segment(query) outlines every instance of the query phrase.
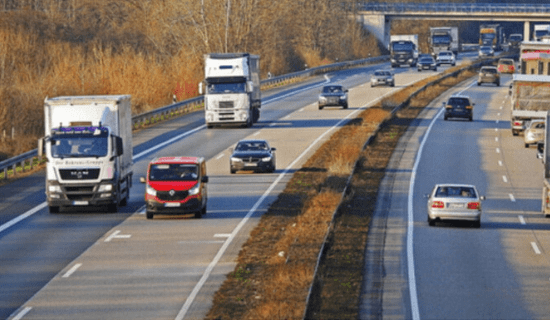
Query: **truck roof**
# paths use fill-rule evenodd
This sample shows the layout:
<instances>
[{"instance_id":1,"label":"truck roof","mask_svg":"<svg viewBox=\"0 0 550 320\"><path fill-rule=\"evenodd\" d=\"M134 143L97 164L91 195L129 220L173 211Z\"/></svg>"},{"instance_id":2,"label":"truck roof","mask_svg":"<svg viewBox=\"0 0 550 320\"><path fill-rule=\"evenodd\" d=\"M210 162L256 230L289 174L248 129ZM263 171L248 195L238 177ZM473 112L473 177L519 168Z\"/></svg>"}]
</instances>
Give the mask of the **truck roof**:
<instances>
[{"instance_id":1,"label":"truck roof","mask_svg":"<svg viewBox=\"0 0 550 320\"><path fill-rule=\"evenodd\" d=\"M534 82L550 82L550 76L548 75L538 75L518 74L514 74L513 77L513 81L517 81Z\"/></svg>"},{"instance_id":2,"label":"truck roof","mask_svg":"<svg viewBox=\"0 0 550 320\"><path fill-rule=\"evenodd\" d=\"M201 157L192 157L176 156L172 156L170 157L161 157L153 159L150 163L153 164L178 163L183 164L199 164L204 159Z\"/></svg>"},{"instance_id":3,"label":"truck roof","mask_svg":"<svg viewBox=\"0 0 550 320\"><path fill-rule=\"evenodd\" d=\"M69 103L84 104L89 104L95 102L108 102L125 100L131 98L131 95L89 95L85 96L62 96L50 98L46 97L45 99L45 103L54 104L65 104Z\"/></svg>"},{"instance_id":4,"label":"truck roof","mask_svg":"<svg viewBox=\"0 0 550 320\"><path fill-rule=\"evenodd\" d=\"M205 57L215 59L232 59L244 57L259 57L256 55L252 55L249 53L212 53L208 54L205 54Z\"/></svg>"}]
</instances>

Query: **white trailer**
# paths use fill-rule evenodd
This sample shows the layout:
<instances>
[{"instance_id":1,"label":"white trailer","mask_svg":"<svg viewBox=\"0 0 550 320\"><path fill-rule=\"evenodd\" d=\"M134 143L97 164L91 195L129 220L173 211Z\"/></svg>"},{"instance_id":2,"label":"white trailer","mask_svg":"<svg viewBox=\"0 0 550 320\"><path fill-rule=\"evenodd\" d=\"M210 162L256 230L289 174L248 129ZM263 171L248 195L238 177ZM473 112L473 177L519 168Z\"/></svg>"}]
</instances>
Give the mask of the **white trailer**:
<instances>
[{"instance_id":1,"label":"white trailer","mask_svg":"<svg viewBox=\"0 0 550 320\"><path fill-rule=\"evenodd\" d=\"M410 67L415 67L417 63L418 59L418 34L412 35L391 35L389 48L390 52L390 59L392 67L397 67L404 64L408 65Z\"/></svg>"},{"instance_id":2,"label":"white trailer","mask_svg":"<svg viewBox=\"0 0 550 320\"><path fill-rule=\"evenodd\" d=\"M534 25L534 29L533 38L534 41L541 41L543 36L550 35L550 25L548 24L537 24L539 25Z\"/></svg>"},{"instance_id":3,"label":"white trailer","mask_svg":"<svg viewBox=\"0 0 550 320\"><path fill-rule=\"evenodd\" d=\"M460 41L458 33L458 27L430 27L430 36L429 41L431 54L435 57L442 51L452 51L456 58L460 49Z\"/></svg>"},{"instance_id":4,"label":"white trailer","mask_svg":"<svg viewBox=\"0 0 550 320\"><path fill-rule=\"evenodd\" d=\"M259 56L246 53L214 53L205 55L205 80L199 84L199 93L204 94L205 112L205 119L207 128L211 128L215 125L229 124L230 125L243 125L249 128L254 123L258 121L260 114L261 102Z\"/></svg>"},{"instance_id":5,"label":"white trailer","mask_svg":"<svg viewBox=\"0 0 550 320\"><path fill-rule=\"evenodd\" d=\"M540 75L534 75L514 74L513 79L511 101L511 127L513 135L517 136L525 130L527 124L533 119L545 119L547 113L550 109L550 76Z\"/></svg>"},{"instance_id":6,"label":"white trailer","mask_svg":"<svg viewBox=\"0 0 550 320\"><path fill-rule=\"evenodd\" d=\"M130 95L100 95L98 96L65 96L45 99L45 137L39 140L38 153L47 157L46 172L46 193L50 213L58 213L61 207L107 206L110 211L117 211L117 205L127 205L133 175L131 101Z\"/></svg>"}]
</instances>

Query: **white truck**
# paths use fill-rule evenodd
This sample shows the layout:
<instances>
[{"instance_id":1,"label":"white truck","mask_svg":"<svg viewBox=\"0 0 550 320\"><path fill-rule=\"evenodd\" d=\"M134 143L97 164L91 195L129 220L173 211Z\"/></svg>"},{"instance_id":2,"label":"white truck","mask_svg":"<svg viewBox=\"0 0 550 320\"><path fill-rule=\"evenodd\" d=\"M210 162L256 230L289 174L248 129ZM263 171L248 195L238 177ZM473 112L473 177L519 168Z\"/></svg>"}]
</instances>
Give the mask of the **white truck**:
<instances>
[{"instance_id":1,"label":"white truck","mask_svg":"<svg viewBox=\"0 0 550 320\"><path fill-rule=\"evenodd\" d=\"M516 136L524 131L528 122L534 119L545 119L547 114L550 109L550 76L540 75L513 74L513 79L511 101L511 127L513 135Z\"/></svg>"},{"instance_id":2,"label":"white truck","mask_svg":"<svg viewBox=\"0 0 550 320\"><path fill-rule=\"evenodd\" d=\"M460 49L460 41L458 31L458 27L430 27L430 35L429 39L430 51L434 58L442 51L452 51L456 58Z\"/></svg>"},{"instance_id":3,"label":"white truck","mask_svg":"<svg viewBox=\"0 0 550 320\"><path fill-rule=\"evenodd\" d=\"M537 24L539 25L534 25L534 29L533 38L534 41L541 41L543 36L550 35L550 25L548 24Z\"/></svg>"},{"instance_id":4,"label":"white truck","mask_svg":"<svg viewBox=\"0 0 550 320\"><path fill-rule=\"evenodd\" d=\"M45 155L47 160L46 169L46 194L50 213L57 213L63 207L106 206L110 212L116 212L118 205L124 206L128 202L133 172L131 102L131 95L99 95L95 96L62 96L44 100L45 120L45 137L38 140L38 155Z\"/></svg>"},{"instance_id":5,"label":"white truck","mask_svg":"<svg viewBox=\"0 0 550 320\"><path fill-rule=\"evenodd\" d=\"M389 46L391 66L394 67L398 67L404 64L408 65L410 67L415 67L417 63L418 59L418 35L414 34L415 35L390 35L390 42Z\"/></svg>"},{"instance_id":6,"label":"white truck","mask_svg":"<svg viewBox=\"0 0 550 320\"><path fill-rule=\"evenodd\" d=\"M205 120L207 128L211 128L215 125L242 125L246 127L250 127L259 120L261 103L259 56L246 53L213 53L205 55L205 80L199 84L199 93L204 94L205 114Z\"/></svg>"}]
</instances>

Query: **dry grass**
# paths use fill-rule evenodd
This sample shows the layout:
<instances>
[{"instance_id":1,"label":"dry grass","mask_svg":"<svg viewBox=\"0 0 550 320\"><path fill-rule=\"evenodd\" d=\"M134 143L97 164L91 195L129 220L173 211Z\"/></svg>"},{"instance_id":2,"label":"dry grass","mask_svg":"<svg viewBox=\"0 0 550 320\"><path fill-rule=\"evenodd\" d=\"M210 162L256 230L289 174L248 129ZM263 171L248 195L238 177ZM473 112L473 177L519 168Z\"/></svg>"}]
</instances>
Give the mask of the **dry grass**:
<instances>
[{"instance_id":1,"label":"dry grass","mask_svg":"<svg viewBox=\"0 0 550 320\"><path fill-rule=\"evenodd\" d=\"M453 85L473 75L469 70L459 77L444 81L421 92L393 117L389 118L391 108L409 99L412 92L425 85L426 81L404 89L393 96L366 110L357 118L351 121L334 134L306 163L289 181L284 191L262 217L238 255L236 268L227 278L215 295L213 307L207 315L207 319L302 319L309 288L314 283L307 318L324 319L356 319L358 314L358 303L363 277L364 250L368 233L368 226L375 207L379 183L384 175L384 170L396 144L408 125L429 102ZM334 226L329 235L317 277L313 282L314 271L318 255L329 224L335 212ZM358 165L354 172L350 191L341 202L346 180L357 160ZM363 150L364 144L380 124L386 121L373 143Z\"/></svg>"}]
</instances>

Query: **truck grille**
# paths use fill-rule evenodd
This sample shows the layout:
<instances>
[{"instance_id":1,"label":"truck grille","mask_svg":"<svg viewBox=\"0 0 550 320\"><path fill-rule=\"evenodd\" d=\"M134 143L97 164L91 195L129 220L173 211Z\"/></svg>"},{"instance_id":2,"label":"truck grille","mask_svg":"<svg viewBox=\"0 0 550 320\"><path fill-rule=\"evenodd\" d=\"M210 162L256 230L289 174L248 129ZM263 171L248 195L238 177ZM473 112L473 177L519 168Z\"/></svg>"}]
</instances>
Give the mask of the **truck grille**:
<instances>
[{"instance_id":1,"label":"truck grille","mask_svg":"<svg viewBox=\"0 0 550 320\"><path fill-rule=\"evenodd\" d=\"M100 169L60 169L59 171L60 175L63 180L93 180L98 178L99 176Z\"/></svg>"},{"instance_id":2,"label":"truck grille","mask_svg":"<svg viewBox=\"0 0 550 320\"><path fill-rule=\"evenodd\" d=\"M166 201L180 201L185 199L188 195L188 191L173 191L173 195L170 194L170 191L157 191L157 197L159 200Z\"/></svg>"},{"instance_id":3,"label":"truck grille","mask_svg":"<svg viewBox=\"0 0 550 320\"><path fill-rule=\"evenodd\" d=\"M232 109L234 108L234 102L232 101L220 101L219 104L219 108Z\"/></svg>"}]
</instances>

